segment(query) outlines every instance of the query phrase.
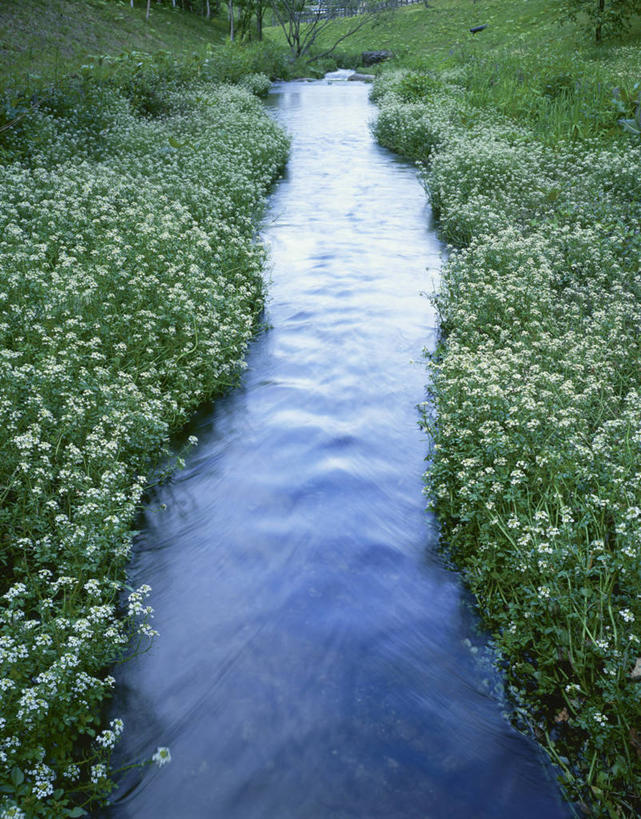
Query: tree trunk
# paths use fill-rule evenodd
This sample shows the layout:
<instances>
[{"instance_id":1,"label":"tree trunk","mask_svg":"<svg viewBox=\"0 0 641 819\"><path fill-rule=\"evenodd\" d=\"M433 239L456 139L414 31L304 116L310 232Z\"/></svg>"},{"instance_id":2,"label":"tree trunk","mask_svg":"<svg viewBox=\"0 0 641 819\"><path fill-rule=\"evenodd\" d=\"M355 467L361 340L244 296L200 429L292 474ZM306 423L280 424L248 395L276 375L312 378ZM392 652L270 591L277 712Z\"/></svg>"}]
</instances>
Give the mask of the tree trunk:
<instances>
[{"instance_id":1,"label":"tree trunk","mask_svg":"<svg viewBox=\"0 0 641 819\"><path fill-rule=\"evenodd\" d=\"M229 4L230 31L230 41L233 42L234 40L234 13L233 0L228 0Z\"/></svg>"},{"instance_id":2,"label":"tree trunk","mask_svg":"<svg viewBox=\"0 0 641 819\"><path fill-rule=\"evenodd\" d=\"M149 19L150 13L151 0L147 0L146 13L146 21L150 20Z\"/></svg>"},{"instance_id":3,"label":"tree trunk","mask_svg":"<svg viewBox=\"0 0 641 819\"><path fill-rule=\"evenodd\" d=\"M262 2L259 2L256 11L256 17L257 37L258 41L262 41L263 19L263 15L264 11Z\"/></svg>"},{"instance_id":4,"label":"tree trunk","mask_svg":"<svg viewBox=\"0 0 641 819\"><path fill-rule=\"evenodd\" d=\"M597 19L597 23L595 33L595 39L596 43L600 43L602 38L602 24L605 6L605 0L599 0L599 11Z\"/></svg>"}]
</instances>

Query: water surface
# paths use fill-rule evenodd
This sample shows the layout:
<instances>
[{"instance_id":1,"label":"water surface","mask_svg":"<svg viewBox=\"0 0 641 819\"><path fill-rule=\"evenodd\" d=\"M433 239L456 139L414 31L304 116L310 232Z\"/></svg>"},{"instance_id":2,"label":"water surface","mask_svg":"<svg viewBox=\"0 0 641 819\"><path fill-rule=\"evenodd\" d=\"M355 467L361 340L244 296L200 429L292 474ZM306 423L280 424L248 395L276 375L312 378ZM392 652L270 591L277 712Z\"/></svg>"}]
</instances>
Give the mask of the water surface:
<instances>
[{"instance_id":1,"label":"water surface","mask_svg":"<svg viewBox=\"0 0 641 819\"><path fill-rule=\"evenodd\" d=\"M151 754L157 745L170 745L174 762L160 771L125 778L109 817L251 819L409 819L429 817L560 817L568 814L537 748L508 725L488 691L487 676L465 642L476 629L457 575L444 569L435 553L438 529L425 511L421 477L426 443L416 421L426 376L420 352L435 341L435 314L421 290L432 290L438 280L441 251L415 171L373 143L367 125L374 112L361 83L278 85L270 101L276 115L294 137L289 172L272 197L264 233L274 258L268 331L252 345L244 385L198 417L188 431L201 439L185 470L158 491L148 509L132 571L132 584L151 583L159 637L151 651L121 669L116 709L128 728L119 752L125 760Z\"/></svg>"}]
</instances>

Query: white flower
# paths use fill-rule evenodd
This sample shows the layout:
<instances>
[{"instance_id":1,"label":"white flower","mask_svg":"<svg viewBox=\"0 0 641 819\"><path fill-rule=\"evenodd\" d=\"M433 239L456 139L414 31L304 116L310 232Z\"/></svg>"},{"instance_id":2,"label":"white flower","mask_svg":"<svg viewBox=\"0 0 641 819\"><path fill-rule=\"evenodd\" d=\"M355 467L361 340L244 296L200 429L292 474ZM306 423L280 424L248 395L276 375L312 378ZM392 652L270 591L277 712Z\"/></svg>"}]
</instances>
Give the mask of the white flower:
<instances>
[{"instance_id":1,"label":"white flower","mask_svg":"<svg viewBox=\"0 0 641 819\"><path fill-rule=\"evenodd\" d=\"M0 815L0 819L26 819L26 814L16 805L10 805L12 806L5 807Z\"/></svg>"},{"instance_id":2,"label":"white flower","mask_svg":"<svg viewBox=\"0 0 641 819\"><path fill-rule=\"evenodd\" d=\"M158 747L156 751L152 756L152 760L159 768L171 762L171 755L169 747Z\"/></svg>"},{"instance_id":3,"label":"white flower","mask_svg":"<svg viewBox=\"0 0 641 819\"><path fill-rule=\"evenodd\" d=\"M97 784L106 777L107 773L106 765L102 763L99 763L92 766L90 774L91 780L94 784Z\"/></svg>"}]
</instances>

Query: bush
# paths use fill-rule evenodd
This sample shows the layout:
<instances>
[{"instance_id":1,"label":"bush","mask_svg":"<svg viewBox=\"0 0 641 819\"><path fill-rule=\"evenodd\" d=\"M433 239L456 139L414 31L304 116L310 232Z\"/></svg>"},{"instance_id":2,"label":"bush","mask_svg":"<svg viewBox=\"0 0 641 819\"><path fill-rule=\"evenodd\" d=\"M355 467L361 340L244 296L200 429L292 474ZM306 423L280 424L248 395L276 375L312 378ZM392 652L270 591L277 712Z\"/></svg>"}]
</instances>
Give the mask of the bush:
<instances>
[{"instance_id":1,"label":"bush","mask_svg":"<svg viewBox=\"0 0 641 819\"><path fill-rule=\"evenodd\" d=\"M396 95L404 102L408 103L419 102L429 98L441 85L437 78L433 74L413 72L408 72L403 74L395 90Z\"/></svg>"},{"instance_id":2,"label":"bush","mask_svg":"<svg viewBox=\"0 0 641 819\"><path fill-rule=\"evenodd\" d=\"M251 93L259 97L265 97L268 93L271 86L271 81L265 74L257 73L244 76L240 81L240 85Z\"/></svg>"}]
</instances>

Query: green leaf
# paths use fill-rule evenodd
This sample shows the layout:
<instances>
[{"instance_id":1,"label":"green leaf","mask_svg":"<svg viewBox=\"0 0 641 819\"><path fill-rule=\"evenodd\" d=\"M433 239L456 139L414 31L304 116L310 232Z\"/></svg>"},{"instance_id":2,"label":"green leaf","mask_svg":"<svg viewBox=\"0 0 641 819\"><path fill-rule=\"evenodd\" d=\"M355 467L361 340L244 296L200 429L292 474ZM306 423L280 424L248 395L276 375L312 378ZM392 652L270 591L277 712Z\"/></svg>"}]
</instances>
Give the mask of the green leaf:
<instances>
[{"instance_id":1,"label":"green leaf","mask_svg":"<svg viewBox=\"0 0 641 819\"><path fill-rule=\"evenodd\" d=\"M81 807L78 806L68 811L67 816L70 817L79 817L86 816L89 814Z\"/></svg>"},{"instance_id":2,"label":"green leaf","mask_svg":"<svg viewBox=\"0 0 641 819\"><path fill-rule=\"evenodd\" d=\"M14 767L11 772L11 780L13 784L17 787L24 782L24 775L21 769L17 767Z\"/></svg>"}]
</instances>

